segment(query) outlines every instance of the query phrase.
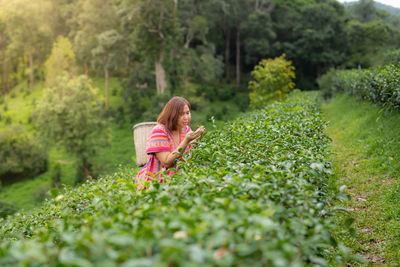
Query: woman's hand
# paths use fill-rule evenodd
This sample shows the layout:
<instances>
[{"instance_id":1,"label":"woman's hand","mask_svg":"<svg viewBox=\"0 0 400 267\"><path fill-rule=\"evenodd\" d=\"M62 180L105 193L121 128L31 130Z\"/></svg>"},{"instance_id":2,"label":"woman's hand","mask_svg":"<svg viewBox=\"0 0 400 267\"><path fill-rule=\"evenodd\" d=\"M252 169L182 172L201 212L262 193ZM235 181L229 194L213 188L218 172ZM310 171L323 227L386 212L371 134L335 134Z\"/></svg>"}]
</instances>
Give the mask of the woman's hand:
<instances>
[{"instance_id":1,"label":"woman's hand","mask_svg":"<svg viewBox=\"0 0 400 267\"><path fill-rule=\"evenodd\" d=\"M195 132L195 133L198 137L197 139L203 136L204 132L205 132L205 128L204 126L200 126Z\"/></svg>"},{"instance_id":2,"label":"woman's hand","mask_svg":"<svg viewBox=\"0 0 400 267\"><path fill-rule=\"evenodd\" d=\"M194 132L192 131L188 132L186 136L184 137L186 138L188 142L194 141L195 142L204 134L205 130L206 129L202 126L201 126Z\"/></svg>"},{"instance_id":3,"label":"woman's hand","mask_svg":"<svg viewBox=\"0 0 400 267\"><path fill-rule=\"evenodd\" d=\"M182 155L180 151L184 151L187 145L197 141L204 133L206 129L202 126L200 126L197 130L193 132L193 131L188 132L184 140L178 147L174 152L157 152L156 154L157 158L161 161L162 165L166 167L167 168L172 167L178 158Z\"/></svg>"},{"instance_id":4,"label":"woman's hand","mask_svg":"<svg viewBox=\"0 0 400 267\"><path fill-rule=\"evenodd\" d=\"M190 131L186 134L185 139L189 142L197 138L198 137L196 133L197 132Z\"/></svg>"}]
</instances>

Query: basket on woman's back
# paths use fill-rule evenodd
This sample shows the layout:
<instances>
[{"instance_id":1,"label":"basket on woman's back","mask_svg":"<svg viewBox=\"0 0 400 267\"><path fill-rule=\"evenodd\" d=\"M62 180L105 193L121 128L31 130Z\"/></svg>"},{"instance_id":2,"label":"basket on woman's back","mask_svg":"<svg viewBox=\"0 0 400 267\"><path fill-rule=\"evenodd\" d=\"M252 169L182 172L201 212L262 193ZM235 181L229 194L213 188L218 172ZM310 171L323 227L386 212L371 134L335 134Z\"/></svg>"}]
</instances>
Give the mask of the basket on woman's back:
<instances>
[{"instance_id":1,"label":"basket on woman's back","mask_svg":"<svg viewBox=\"0 0 400 267\"><path fill-rule=\"evenodd\" d=\"M157 123L158 122L142 122L144 123L140 123L133 126L133 134L135 147L136 155L136 165L140 167L141 166L145 165L149 159L149 156L145 153L146 147L146 143L150 135L152 130Z\"/></svg>"}]
</instances>

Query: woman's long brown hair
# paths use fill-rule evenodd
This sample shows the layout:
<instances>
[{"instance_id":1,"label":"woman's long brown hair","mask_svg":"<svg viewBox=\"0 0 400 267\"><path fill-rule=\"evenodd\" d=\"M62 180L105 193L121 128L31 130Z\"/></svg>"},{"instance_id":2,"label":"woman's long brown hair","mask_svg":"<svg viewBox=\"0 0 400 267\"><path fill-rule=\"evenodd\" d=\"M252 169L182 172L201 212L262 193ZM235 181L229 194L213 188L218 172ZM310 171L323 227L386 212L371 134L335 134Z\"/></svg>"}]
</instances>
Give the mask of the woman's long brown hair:
<instances>
[{"instance_id":1,"label":"woman's long brown hair","mask_svg":"<svg viewBox=\"0 0 400 267\"><path fill-rule=\"evenodd\" d=\"M190 110L190 103L184 98L175 96L169 100L158 117L157 122L166 126L170 131L174 131L177 130L178 126L178 120L186 104Z\"/></svg>"}]
</instances>

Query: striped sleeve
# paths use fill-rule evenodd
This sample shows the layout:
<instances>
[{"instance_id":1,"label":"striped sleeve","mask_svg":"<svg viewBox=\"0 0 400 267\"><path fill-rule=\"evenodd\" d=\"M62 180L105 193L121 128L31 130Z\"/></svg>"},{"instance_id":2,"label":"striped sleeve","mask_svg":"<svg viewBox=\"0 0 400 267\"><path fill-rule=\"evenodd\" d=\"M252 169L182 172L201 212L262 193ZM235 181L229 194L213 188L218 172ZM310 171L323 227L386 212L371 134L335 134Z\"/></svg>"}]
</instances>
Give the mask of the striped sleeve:
<instances>
[{"instance_id":1,"label":"striped sleeve","mask_svg":"<svg viewBox=\"0 0 400 267\"><path fill-rule=\"evenodd\" d=\"M162 127L158 127L156 126L152 131L150 136L146 144L146 152L147 154L166 151L170 151L170 140L168 135L166 131Z\"/></svg>"}]
</instances>

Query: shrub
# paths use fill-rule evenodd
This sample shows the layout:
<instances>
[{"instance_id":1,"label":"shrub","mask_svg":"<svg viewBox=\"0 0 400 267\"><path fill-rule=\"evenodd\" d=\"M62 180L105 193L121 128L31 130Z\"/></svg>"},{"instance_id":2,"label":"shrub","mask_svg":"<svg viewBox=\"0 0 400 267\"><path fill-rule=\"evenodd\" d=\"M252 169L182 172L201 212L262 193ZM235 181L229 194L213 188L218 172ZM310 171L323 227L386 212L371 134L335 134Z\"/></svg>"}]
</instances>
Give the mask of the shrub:
<instances>
[{"instance_id":1,"label":"shrub","mask_svg":"<svg viewBox=\"0 0 400 267\"><path fill-rule=\"evenodd\" d=\"M125 122L125 111L123 106L119 106L116 110L115 118L119 125L122 126Z\"/></svg>"},{"instance_id":2,"label":"shrub","mask_svg":"<svg viewBox=\"0 0 400 267\"><path fill-rule=\"evenodd\" d=\"M12 123L12 119L10 115L6 115L5 118L5 123L6 125L10 125Z\"/></svg>"},{"instance_id":3,"label":"shrub","mask_svg":"<svg viewBox=\"0 0 400 267\"><path fill-rule=\"evenodd\" d=\"M0 202L0 218L4 218L15 213L18 209L19 208L15 205L7 202L1 201Z\"/></svg>"},{"instance_id":4,"label":"shrub","mask_svg":"<svg viewBox=\"0 0 400 267\"><path fill-rule=\"evenodd\" d=\"M32 117L32 113L30 113L27 119L27 123L30 124L32 124L33 118Z\"/></svg>"},{"instance_id":5,"label":"shrub","mask_svg":"<svg viewBox=\"0 0 400 267\"><path fill-rule=\"evenodd\" d=\"M47 184L42 186L41 187L33 192L32 196L34 200L34 201L39 203L44 201L45 199L49 199L50 197L49 191L50 189L50 185Z\"/></svg>"},{"instance_id":6,"label":"shrub","mask_svg":"<svg viewBox=\"0 0 400 267\"><path fill-rule=\"evenodd\" d=\"M51 178L52 182L52 187L60 187L61 183L62 174L61 171L61 167L59 163L56 163L53 169L53 173Z\"/></svg>"},{"instance_id":7,"label":"shrub","mask_svg":"<svg viewBox=\"0 0 400 267\"><path fill-rule=\"evenodd\" d=\"M217 96L216 89L217 91L216 86L210 85L201 85L203 86L199 87L199 90L204 93L205 97L212 102L215 100L216 100Z\"/></svg>"},{"instance_id":8,"label":"shrub","mask_svg":"<svg viewBox=\"0 0 400 267\"><path fill-rule=\"evenodd\" d=\"M221 101L226 101L232 98L233 95L235 91L235 87L231 85L223 84L219 86L218 85L216 92L218 99L223 100Z\"/></svg>"},{"instance_id":9,"label":"shrub","mask_svg":"<svg viewBox=\"0 0 400 267\"><path fill-rule=\"evenodd\" d=\"M4 181L11 181L15 178L28 177L33 177L47 170L48 154L41 146L37 144L36 140L27 133L22 126L15 125L0 132L0 178Z\"/></svg>"},{"instance_id":10,"label":"shrub","mask_svg":"<svg viewBox=\"0 0 400 267\"><path fill-rule=\"evenodd\" d=\"M320 78L318 82L320 89L324 92L324 96L331 97L340 92L344 92L353 95L357 98L367 100L381 105L391 110L400 110L400 65L390 64L389 65L381 66L371 69L365 69L359 70L355 69L351 70L331 70Z\"/></svg>"},{"instance_id":11,"label":"shrub","mask_svg":"<svg viewBox=\"0 0 400 267\"><path fill-rule=\"evenodd\" d=\"M262 60L251 73L253 80L249 82L249 87L252 92L250 94L250 106L253 108L260 108L270 101L285 99L288 93L292 91L295 85L293 81L295 78L294 68L291 64L291 61L285 60L285 53L283 55L274 59Z\"/></svg>"},{"instance_id":12,"label":"shrub","mask_svg":"<svg viewBox=\"0 0 400 267\"><path fill-rule=\"evenodd\" d=\"M240 111L243 112L248 109L249 103L249 95L247 93L241 92L237 92L235 96L233 100L234 100L234 103L238 106Z\"/></svg>"},{"instance_id":13,"label":"shrub","mask_svg":"<svg viewBox=\"0 0 400 267\"><path fill-rule=\"evenodd\" d=\"M317 81L319 87L323 93L324 94L322 94L324 98L330 98L336 93L335 90L336 89L334 86L335 79L336 77L335 76L337 72L335 69L330 69L327 73L321 76Z\"/></svg>"},{"instance_id":14,"label":"shrub","mask_svg":"<svg viewBox=\"0 0 400 267\"><path fill-rule=\"evenodd\" d=\"M400 64L400 49L395 49L397 50L391 50L384 54L383 61L385 65L390 64Z\"/></svg>"}]
</instances>

